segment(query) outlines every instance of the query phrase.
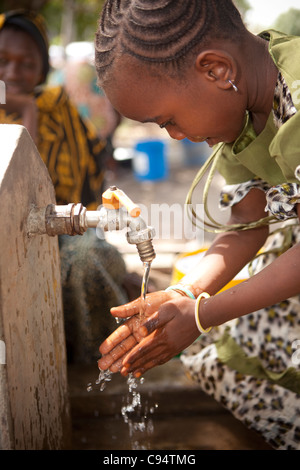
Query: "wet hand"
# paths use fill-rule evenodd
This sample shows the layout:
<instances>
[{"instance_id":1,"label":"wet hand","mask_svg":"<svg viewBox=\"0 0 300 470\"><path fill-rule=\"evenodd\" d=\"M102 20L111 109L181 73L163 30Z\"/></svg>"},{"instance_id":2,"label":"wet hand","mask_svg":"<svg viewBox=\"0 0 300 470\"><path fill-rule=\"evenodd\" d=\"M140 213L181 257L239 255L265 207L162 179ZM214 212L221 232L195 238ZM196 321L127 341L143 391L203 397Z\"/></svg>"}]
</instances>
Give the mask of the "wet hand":
<instances>
[{"instance_id":1,"label":"wet hand","mask_svg":"<svg viewBox=\"0 0 300 470\"><path fill-rule=\"evenodd\" d=\"M168 301L177 297L181 297L181 295L173 291L169 292L161 291L157 291L146 296L144 312L140 314L141 304L141 299L139 298L127 304L117 307L111 309L111 314L117 318L127 319L124 323L113 332L101 345L99 349L102 357L98 362L99 368L105 370L109 368L112 372L117 372L121 369L123 360L126 354L143 339L148 327L140 329L147 318L151 317L159 308L163 304Z\"/></svg>"},{"instance_id":2,"label":"wet hand","mask_svg":"<svg viewBox=\"0 0 300 470\"><path fill-rule=\"evenodd\" d=\"M111 372L118 372L121 368L124 355L138 343L144 337L139 334L139 329L143 320L141 318L139 314L135 315L120 326L102 343L99 349L102 357L98 362L98 367L103 370L110 369Z\"/></svg>"},{"instance_id":3,"label":"wet hand","mask_svg":"<svg viewBox=\"0 0 300 470\"><path fill-rule=\"evenodd\" d=\"M157 291L146 296L145 305L147 316L150 315L159 308L159 306L165 302L171 300L175 296L179 296L181 295L173 291L172 292L160 291ZM126 319L140 313L141 308L141 297L138 297L137 299L128 303L111 309L111 314L116 318L121 318Z\"/></svg>"},{"instance_id":4,"label":"wet hand","mask_svg":"<svg viewBox=\"0 0 300 470\"><path fill-rule=\"evenodd\" d=\"M158 365L164 364L195 341L199 335L194 318L195 301L185 297L181 297L166 303L154 314L146 320L140 330L141 335L145 337L124 357L122 363L121 374L125 376L132 372L137 378L148 370Z\"/></svg>"},{"instance_id":5,"label":"wet hand","mask_svg":"<svg viewBox=\"0 0 300 470\"><path fill-rule=\"evenodd\" d=\"M121 374L125 376L132 373L138 377L148 370L155 366L165 363L192 343L199 335L194 318L194 309L195 301L179 295L175 296L172 293L173 299L162 304L159 308L140 323L134 333L134 341L130 335L123 337L121 342L110 344L111 348L108 356L102 358L99 362L99 367L105 366L114 372L120 370ZM126 335L125 331L118 333Z\"/></svg>"}]
</instances>

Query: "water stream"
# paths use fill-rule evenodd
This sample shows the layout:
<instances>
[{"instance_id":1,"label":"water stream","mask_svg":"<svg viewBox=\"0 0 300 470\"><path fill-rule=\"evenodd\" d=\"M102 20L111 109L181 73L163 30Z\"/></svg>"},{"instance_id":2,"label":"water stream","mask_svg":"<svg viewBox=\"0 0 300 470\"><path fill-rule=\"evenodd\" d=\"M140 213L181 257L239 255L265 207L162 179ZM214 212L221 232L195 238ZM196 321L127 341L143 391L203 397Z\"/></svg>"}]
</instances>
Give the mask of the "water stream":
<instances>
[{"instance_id":1,"label":"water stream","mask_svg":"<svg viewBox=\"0 0 300 470\"><path fill-rule=\"evenodd\" d=\"M144 271L141 288L141 292L140 311L140 315L142 316L145 314L146 310L146 296L148 288L148 284L150 273L151 266L151 262L145 262L143 263L144 267Z\"/></svg>"},{"instance_id":2,"label":"water stream","mask_svg":"<svg viewBox=\"0 0 300 470\"><path fill-rule=\"evenodd\" d=\"M129 434L132 450L147 450L149 443L147 437L153 433L154 428L152 419L148 416L153 414L158 406L157 402L152 407L146 402L143 408L141 401L141 396L137 386L144 383L144 378L137 379L130 373L127 379L128 393L124 398L124 404L121 408L121 414L125 423L128 425ZM141 290L140 315L144 315L146 311L146 297L151 266L151 262L145 262ZM107 383L111 381L113 373L108 370L104 371L99 369L99 375L95 383L99 388L100 392L106 389ZM92 391L93 389L92 385L90 382L87 386L87 391ZM139 442L141 438L142 443Z\"/></svg>"}]
</instances>

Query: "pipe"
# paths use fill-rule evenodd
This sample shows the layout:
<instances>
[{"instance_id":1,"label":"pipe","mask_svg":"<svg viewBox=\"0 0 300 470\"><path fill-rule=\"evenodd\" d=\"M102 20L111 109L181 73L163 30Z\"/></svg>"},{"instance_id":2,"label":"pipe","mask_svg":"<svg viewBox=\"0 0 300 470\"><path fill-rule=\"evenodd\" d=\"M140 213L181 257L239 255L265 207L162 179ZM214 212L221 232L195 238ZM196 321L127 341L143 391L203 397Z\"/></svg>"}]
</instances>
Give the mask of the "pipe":
<instances>
[{"instance_id":1,"label":"pipe","mask_svg":"<svg viewBox=\"0 0 300 470\"><path fill-rule=\"evenodd\" d=\"M99 227L106 231L121 230L128 227L129 231L126 234L127 240L129 244L136 244L139 255L142 262L150 262L156 257L152 242L155 235L155 231L153 227L148 227L141 216L134 217L130 215L125 207L120 207L119 209L109 208L103 206L97 211L89 211L80 203L78 204L58 205L50 204L45 208L31 207L27 222L27 232L29 236L47 234L51 236L66 234L72 236L77 235L81 235L89 228L94 228Z\"/></svg>"}]
</instances>

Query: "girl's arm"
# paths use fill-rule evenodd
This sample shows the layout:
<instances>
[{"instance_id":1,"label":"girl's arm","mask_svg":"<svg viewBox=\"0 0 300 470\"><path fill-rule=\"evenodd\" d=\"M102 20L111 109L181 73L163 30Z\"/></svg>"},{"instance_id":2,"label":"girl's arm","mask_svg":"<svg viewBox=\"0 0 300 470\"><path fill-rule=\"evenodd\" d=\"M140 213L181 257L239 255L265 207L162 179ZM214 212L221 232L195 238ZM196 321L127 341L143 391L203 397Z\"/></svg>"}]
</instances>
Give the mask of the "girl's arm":
<instances>
[{"instance_id":1,"label":"girl's arm","mask_svg":"<svg viewBox=\"0 0 300 470\"><path fill-rule=\"evenodd\" d=\"M203 298L200 302L198 314L203 328L219 325L231 320L285 300L300 293L300 243L288 250L260 272L248 280L207 299ZM138 376L156 365L164 363L189 344L199 335L192 320L194 312L195 302L188 298L181 297L181 299L168 302L160 307L157 313L151 316L139 330L144 339L122 358L120 371L124 375L131 373Z\"/></svg>"},{"instance_id":2,"label":"girl's arm","mask_svg":"<svg viewBox=\"0 0 300 470\"><path fill-rule=\"evenodd\" d=\"M209 302L203 299L200 303L200 310L199 314L203 327L214 326L219 325L233 319L272 305L285 300L300 293L300 243L298 243L284 253L260 272L246 281L236 286L209 299ZM298 218L300 218L300 203L297 207Z\"/></svg>"},{"instance_id":3,"label":"girl's arm","mask_svg":"<svg viewBox=\"0 0 300 470\"><path fill-rule=\"evenodd\" d=\"M100 347L100 351L103 356L99 363L100 368L105 369L109 368L114 372L121 370L126 375L126 369L122 368L125 359L129 364L136 356L143 364L143 360L149 361L143 365L143 371L169 359L181 351L195 340L199 334L195 324L194 313L194 306L195 302L173 291L168 292L158 292L148 295L146 300L147 304L146 316L139 316L139 299L125 305L112 309L112 314L117 317L124 318L132 317L128 321L116 330ZM204 291L214 294L238 273L243 266L252 259L264 242L268 233L268 227L248 231L227 233L219 236L195 269L180 282L189 286L195 296ZM255 221L265 216L265 195L261 190L254 189L239 203L233 209L230 223L241 223ZM126 359L124 356L130 351Z\"/></svg>"},{"instance_id":4,"label":"girl's arm","mask_svg":"<svg viewBox=\"0 0 300 470\"><path fill-rule=\"evenodd\" d=\"M264 226L259 228L250 230L223 233L217 236L205 256L194 269L185 276L179 283L189 287L196 297L203 291L211 294L215 294L237 275L244 266L254 257L265 242L268 236L268 227ZM266 216L265 209L266 204L265 193L258 189L254 189L249 192L247 196L232 208L229 225L256 221Z\"/></svg>"}]
</instances>

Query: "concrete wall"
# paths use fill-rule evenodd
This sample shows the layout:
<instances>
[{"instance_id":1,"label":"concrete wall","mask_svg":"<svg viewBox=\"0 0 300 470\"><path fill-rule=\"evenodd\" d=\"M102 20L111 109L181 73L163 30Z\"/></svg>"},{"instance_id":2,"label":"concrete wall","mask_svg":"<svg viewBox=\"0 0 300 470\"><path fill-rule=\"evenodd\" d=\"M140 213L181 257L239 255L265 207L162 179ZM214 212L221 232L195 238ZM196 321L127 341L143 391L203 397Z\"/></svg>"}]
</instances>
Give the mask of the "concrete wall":
<instances>
[{"instance_id":1,"label":"concrete wall","mask_svg":"<svg viewBox=\"0 0 300 470\"><path fill-rule=\"evenodd\" d=\"M16 125L0 125L0 251L0 339L2 347L0 361L0 449L60 449L69 447L70 416L67 389L66 358L60 275L60 264L57 237L50 237L46 235L28 236L26 225L28 214L32 205L42 207L55 202L54 189L47 170L40 157L26 129Z\"/></svg>"}]
</instances>

